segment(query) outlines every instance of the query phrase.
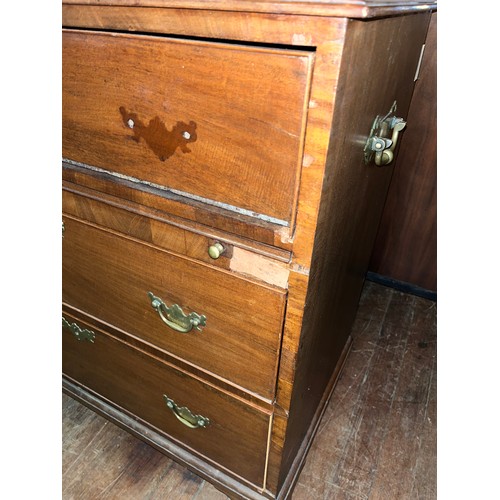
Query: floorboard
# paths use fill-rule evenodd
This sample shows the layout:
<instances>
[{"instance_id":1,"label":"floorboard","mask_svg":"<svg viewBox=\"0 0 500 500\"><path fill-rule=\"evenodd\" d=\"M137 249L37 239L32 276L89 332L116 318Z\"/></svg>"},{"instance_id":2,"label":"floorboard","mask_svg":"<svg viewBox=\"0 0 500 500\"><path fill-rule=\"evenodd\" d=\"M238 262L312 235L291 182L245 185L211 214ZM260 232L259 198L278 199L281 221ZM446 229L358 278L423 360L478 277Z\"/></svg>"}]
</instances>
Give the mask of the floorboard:
<instances>
[{"instance_id":1,"label":"floorboard","mask_svg":"<svg viewBox=\"0 0 500 500\"><path fill-rule=\"evenodd\" d=\"M342 375L323 417L293 495L293 500L432 500L436 498L436 403L437 382L436 365L436 302L367 281L364 288L353 330L353 346ZM62 499L69 500L118 499L123 500L165 499L174 500L227 500L226 496L210 484L67 396L63 394L62 451Z\"/></svg>"}]
</instances>

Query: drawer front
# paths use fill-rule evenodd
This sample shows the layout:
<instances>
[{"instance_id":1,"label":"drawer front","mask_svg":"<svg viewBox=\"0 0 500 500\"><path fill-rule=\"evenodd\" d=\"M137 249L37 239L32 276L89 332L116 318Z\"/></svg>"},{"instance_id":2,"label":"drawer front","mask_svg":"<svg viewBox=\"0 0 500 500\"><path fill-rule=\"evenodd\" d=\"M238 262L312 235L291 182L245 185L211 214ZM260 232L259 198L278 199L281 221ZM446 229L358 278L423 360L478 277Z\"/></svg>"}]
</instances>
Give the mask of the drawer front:
<instances>
[{"instance_id":1,"label":"drawer front","mask_svg":"<svg viewBox=\"0 0 500 500\"><path fill-rule=\"evenodd\" d=\"M178 442L259 486L263 484L265 461L270 415L184 373L120 341L101 332L93 326L77 320L63 313L63 373L162 431ZM86 340L80 332L93 332L93 342Z\"/></svg>"},{"instance_id":2,"label":"drawer front","mask_svg":"<svg viewBox=\"0 0 500 500\"><path fill-rule=\"evenodd\" d=\"M94 199L95 192L76 193L63 188L62 199L63 212L69 216L124 234L164 249L214 266L257 279L282 288L288 287L290 253L267 245L262 245L255 242L237 238L232 233L217 231L208 226L191 223L188 227L183 220L136 204L128 203L121 199L108 197L105 201L100 194L98 199ZM222 245L222 253L215 253L214 248L221 251L217 244Z\"/></svg>"},{"instance_id":3,"label":"drawer front","mask_svg":"<svg viewBox=\"0 0 500 500\"><path fill-rule=\"evenodd\" d=\"M63 244L63 301L74 307L242 387L270 399L274 392L286 293L239 278L228 272L177 256L121 235L66 217Z\"/></svg>"},{"instance_id":4,"label":"drawer front","mask_svg":"<svg viewBox=\"0 0 500 500\"><path fill-rule=\"evenodd\" d=\"M310 76L313 53L291 50L283 50L145 36L68 30L63 32L63 154L66 158L193 195L231 209L238 209L288 225L295 210Z\"/></svg>"}]
</instances>

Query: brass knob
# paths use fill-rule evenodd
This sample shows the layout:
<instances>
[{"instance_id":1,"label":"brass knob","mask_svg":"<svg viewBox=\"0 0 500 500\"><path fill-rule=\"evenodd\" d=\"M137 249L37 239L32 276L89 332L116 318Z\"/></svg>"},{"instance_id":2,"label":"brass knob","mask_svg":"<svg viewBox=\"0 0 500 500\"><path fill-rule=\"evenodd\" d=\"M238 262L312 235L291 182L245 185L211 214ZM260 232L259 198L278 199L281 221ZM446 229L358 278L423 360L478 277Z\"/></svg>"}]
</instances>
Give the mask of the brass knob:
<instances>
[{"instance_id":1,"label":"brass knob","mask_svg":"<svg viewBox=\"0 0 500 500\"><path fill-rule=\"evenodd\" d=\"M219 258L221 254L225 252L225 249L220 242L216 242L208 248L208 253L211 258L215 260Z\"/></svg>"}]
</instances>

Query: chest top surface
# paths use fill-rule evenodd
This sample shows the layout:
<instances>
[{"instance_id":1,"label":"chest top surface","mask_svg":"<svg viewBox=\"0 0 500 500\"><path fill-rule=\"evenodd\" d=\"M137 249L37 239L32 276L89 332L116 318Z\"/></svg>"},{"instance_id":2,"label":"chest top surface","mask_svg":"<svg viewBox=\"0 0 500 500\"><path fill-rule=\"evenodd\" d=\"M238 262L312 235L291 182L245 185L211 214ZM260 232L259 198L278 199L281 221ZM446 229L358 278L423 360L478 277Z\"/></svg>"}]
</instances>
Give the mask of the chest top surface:
<instances>
[{"instance_id":1,"label":"chest top surface","mask_svg":"<svg viewBox=\"0 0 500 500\"><path fill-rule=\"evenodd\" d=\"M322 16L361 18L367 18L429 10L435 10L437 1L413 0L187 0L63 0L63 4L111 6L157 7L168 8L199 9L227 11L256 12L282 14L300 14Z\"/></svg>"}]
</instances>

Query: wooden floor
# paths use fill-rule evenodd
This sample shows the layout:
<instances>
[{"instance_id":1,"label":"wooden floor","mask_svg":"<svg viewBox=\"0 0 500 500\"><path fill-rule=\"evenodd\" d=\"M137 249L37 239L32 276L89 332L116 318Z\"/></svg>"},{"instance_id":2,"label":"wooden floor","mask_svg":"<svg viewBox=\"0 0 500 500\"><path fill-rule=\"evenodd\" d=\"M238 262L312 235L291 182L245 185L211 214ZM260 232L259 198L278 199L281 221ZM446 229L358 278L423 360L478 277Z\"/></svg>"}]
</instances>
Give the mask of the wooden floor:
<instances>
[{"instance_id":1,"label":"wooden floor","mask_svg":"<svg viewBox=\"0 0 500 500\"><path fill-rule=\"evenodd\" d=\"M402 500L413 499L430 500L436 497L436 303L366 281L353 331L353 347L340 380L325 413L294 492L293 500L339 499ZM223 500L228 498L208 483L67 396L63 394L63 418L62 499L114 499Z\"/></svg>"}]
</instances>

